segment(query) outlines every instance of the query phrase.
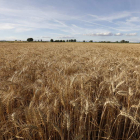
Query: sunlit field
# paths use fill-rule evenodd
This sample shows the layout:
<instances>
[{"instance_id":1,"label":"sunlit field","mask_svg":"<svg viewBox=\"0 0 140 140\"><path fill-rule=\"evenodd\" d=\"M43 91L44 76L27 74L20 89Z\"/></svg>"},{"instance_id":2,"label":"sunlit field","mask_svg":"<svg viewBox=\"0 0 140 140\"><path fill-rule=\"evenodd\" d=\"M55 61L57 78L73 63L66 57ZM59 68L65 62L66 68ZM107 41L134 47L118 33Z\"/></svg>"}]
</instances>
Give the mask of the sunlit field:
<instances>
[{"instance_id":1,"label":"sunlit field","mask_svg":"<svg viewBox=\"0 0 140 140\"><path fill-rule=\"evenodd\" d=\"M108 140L140 140L140 44L133 44L93 43L0 43L0 140L18 140L22 139L27 140Z\"/></svg>"}]
</instances>

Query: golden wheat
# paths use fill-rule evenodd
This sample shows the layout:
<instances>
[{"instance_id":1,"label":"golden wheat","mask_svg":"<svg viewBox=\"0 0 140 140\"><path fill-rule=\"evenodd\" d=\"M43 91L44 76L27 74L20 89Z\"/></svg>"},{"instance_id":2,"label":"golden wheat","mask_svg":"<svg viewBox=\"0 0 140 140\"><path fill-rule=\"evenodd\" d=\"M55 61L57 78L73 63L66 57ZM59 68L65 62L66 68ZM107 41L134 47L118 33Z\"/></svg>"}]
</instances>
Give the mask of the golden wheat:
<instances>
[{"instance_id":1,"label":"golden wheat","mask_svg":"<svg viewBox=\"0 0 140 140\"><path fill-rule=\"evenodd\" d=\"M18 139L39 140L39 139L46 140L102 140L106 139L111 140L133 140L140 139L140 76L140 44L115 44L85 43L0 43L0 140Z\"/></svg>"}]
</instances>

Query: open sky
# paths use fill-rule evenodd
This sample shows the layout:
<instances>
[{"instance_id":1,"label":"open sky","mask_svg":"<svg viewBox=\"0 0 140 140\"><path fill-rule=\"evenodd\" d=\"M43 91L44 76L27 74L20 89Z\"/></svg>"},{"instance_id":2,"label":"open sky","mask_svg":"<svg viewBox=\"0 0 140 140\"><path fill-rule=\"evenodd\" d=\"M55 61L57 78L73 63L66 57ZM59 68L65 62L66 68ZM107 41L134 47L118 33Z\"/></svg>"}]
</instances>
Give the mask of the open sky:
<instances>
[{"instance_id":1,"label":"open sky","mask_svg":"<svg viewBox=\"0 0 140 140\"><path fill-rule=\"evenodd\" d=\"M71 39L83 40L104 41L119 41L123 39L132 42L140 42L140 0L0 0L0 40L25 40L30 37L34 38L36 40L50 40L51 38L56 39L60 39L64 40Z\"/></svg>"}]
</instances>

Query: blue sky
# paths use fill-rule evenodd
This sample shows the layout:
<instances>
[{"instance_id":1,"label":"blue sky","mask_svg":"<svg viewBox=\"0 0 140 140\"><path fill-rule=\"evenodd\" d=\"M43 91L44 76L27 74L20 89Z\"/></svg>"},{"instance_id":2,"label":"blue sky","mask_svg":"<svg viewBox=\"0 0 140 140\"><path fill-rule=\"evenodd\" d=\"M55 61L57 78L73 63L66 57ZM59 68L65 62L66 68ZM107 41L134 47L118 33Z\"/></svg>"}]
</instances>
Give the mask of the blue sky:
<instances>
[{"instance_id":1,"label":"blue sky","mask_svg":"<svg viewBox=\"0 0 140 140\"><path fill-rule=\"evenodd\" d=\"M123 39L132 42L140 42L140 0L0 0L0 40L6 39L7 40L25 40L30 37L32 37L36 40L50 40L51 38L56 39L60 39L64 40L71 39L83 40L104 41L119 41Z\"/></svg>"}]
</instances>

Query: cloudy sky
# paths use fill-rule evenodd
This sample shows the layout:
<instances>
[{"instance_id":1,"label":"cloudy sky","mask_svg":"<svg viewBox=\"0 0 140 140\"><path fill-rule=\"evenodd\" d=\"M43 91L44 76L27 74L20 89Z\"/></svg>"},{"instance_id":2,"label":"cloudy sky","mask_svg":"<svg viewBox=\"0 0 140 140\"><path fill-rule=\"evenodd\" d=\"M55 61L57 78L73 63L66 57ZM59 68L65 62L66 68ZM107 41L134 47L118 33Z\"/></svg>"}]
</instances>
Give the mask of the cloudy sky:
<instances>
[{"instance_id":1,"label":"cloudy sky","mask_svg":"<svg viewBox=\"0 0 140 140\"><path fill-rule=\"evenodd\" d=\"M85 40L102 41L119 41L123 39L128 40L132 42L140 42L140 0L0 0L0 40L25 40L29 37L32 37L37 40L50 40L51 38L56 39L60 39L64 40L69 39Z\"/></svg>"}]
</instances>

